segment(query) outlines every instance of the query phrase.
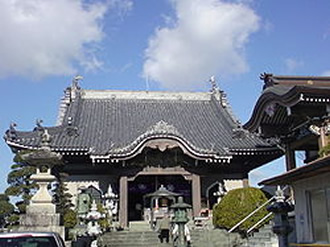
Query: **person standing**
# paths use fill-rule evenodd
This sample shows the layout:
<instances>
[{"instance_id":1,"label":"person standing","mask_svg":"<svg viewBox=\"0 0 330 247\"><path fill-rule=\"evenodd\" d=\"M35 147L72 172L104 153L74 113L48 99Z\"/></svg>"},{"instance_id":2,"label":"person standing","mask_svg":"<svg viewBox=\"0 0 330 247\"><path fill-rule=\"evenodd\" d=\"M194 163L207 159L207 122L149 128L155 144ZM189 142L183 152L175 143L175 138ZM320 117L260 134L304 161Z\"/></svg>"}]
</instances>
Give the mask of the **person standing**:
<instances>
[{"instance_id":1,"label":"person standing","mask_svg":"<svg viewBox=\"0 0 330 247\"><path fill-rule=\"evenodd\" d=\"M161 220L159 224L159 228L158 229L159 233L158 237L159 237L161 243L163 243L165 237L167 243L169 243L169 239L170 223L170 219L168 214L165 214L163 218Z\"/></svg>"}]
</instances>

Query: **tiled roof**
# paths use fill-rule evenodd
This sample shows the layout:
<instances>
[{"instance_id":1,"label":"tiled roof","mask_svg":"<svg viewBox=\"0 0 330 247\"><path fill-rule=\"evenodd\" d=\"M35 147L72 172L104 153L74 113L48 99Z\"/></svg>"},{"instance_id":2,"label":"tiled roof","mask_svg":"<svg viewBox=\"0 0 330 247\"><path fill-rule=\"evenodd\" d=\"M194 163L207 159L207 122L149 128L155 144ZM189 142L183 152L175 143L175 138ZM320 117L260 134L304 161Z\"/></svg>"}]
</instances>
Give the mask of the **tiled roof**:
<instances>
[{"instance_id":1,"label":"tiled roof","mask_svg":"<svg viewBox=\"0 0 330 247\"><path fill-rule=\"evenodd\" d=\"M269 150L273 149L267 142L243 130L240 125L230 112L224 102L220 91L205 93L140 92L114 91L79 90L71 100L65 99L66 104L61 113L60 125L47 128L52 138L51 149L61 151L84 152L94 156L121 157L133 154L140 146L150 140L162 138L176 141L190 152L201 158L229 156L236 152L244 150L255 151ZM13 131L12 135L7 135L7 142L11 147L26 148L39 148L41 130L36 130L28 132Z\"/></svg>"},{"instance_id":2,"label":"tiled roof","mask_svg":"<svg viewBox=\"0 0 330 247\"><path fill-rule=\"evenodd\" d=\"M280 124L293 125L293 116L286 111L299 104L304 105L307 113L307 106L314 107L318 104L329 104L330 100L330 77L316 76L277 76L270 74L263 74L261 78L264 80L264 88L255 106L251 117L248 122L243 127L251 132L256 132L261 125L275 125L279 126ZM303 118L301 113L299 117L301 121L306 121L304 117ZM319 111L318 114L323 115L324 111ZM306 116L310 118L314 116ZM295 124L301 124L299 122Z\"/></svg>"}]
</instances>

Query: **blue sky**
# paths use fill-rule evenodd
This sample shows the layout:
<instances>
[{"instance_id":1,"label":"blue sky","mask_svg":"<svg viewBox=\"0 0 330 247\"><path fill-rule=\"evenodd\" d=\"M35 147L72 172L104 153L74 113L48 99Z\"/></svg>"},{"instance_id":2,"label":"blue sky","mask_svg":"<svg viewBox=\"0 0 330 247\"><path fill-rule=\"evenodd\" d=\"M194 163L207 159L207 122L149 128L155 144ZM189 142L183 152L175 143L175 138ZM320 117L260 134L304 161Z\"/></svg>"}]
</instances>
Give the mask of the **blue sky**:
<instances>
[{"instance_id":1,"label":"blue sky","mask_svg":"<svg viewBox=\"0 0 330 247\"><path fill-rule=\"evenodd\" d=\"M261 94L262 83L259 79L259 74L265 72L284 75L330 75L330 0L270 0L266 1L248 0L227 1L215 0L107 0L102 1L82 0L9 0L0 2L0 132L4 134L13 120L19 130L30 130L34 128L36 119L43 119L45 127L55 125L60 98L65 88L69 86L74 75L81 74L84 78L80 85L86 89L93 89L207 91L210 87L208 80L212 74L216 76L218 85L226 92L235 114L243 123L248 120L257 98ZM6 178L13 156L5 141L0 141L0 163L1 167L0 192L6 188ZM263 178L282 172L284 167L283 160L279 160L252 172L251 179L253 184Z\"/></svg>"}]
</instances>

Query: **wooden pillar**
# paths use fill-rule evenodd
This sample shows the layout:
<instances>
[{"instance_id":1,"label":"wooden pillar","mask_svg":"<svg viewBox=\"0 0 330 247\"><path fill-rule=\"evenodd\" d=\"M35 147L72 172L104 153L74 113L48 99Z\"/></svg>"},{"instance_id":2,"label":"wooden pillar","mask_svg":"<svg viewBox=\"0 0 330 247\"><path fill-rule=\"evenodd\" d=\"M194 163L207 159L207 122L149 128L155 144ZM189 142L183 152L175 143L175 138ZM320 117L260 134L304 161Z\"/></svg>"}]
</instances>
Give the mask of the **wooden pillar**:
<instances>
[{"instance_id":1,"label":"wooden pillar","mask_svg":"<svg viewBox=\"0 0 330 247\"><path fill-rule=\"evenodd\" d=\"M122 176L121 178L120 176L119 187L120 185L119 198L120 202L119 203L119 225L122 227L126 228L128 225L128 180L127 176Z\"/></svg>"},{"instance_id":2,"label":"wooden pillar","mask_svg":"<svg viewBox=\"0 0 330 247\"><path fill-rule=\"evenodd\" d=\"M192 202L193 212L193 216L198 216L201 210L201 189L200 176L195 174L192 174Z\"/></svg>"},{"instance_id":3,"label":"wooden pillar","mask_svg":"<svg viewBox=\"0 0 330 247\"><path fill-rule=\"evenodd\" d=\"M290 144L287 144L286 146L285 153L286 169L288 171L293 169L297 167L296 166L295 153L293 149L292 151Z\"/></svg>"}]
</instances>

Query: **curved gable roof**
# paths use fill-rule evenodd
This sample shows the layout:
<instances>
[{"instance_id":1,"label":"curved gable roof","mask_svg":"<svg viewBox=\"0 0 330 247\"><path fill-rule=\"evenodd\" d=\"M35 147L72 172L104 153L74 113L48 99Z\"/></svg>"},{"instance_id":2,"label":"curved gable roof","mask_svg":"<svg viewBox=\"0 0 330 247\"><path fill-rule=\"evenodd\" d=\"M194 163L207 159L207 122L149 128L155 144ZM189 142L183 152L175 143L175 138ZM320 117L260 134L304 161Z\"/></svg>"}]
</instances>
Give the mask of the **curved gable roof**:
<instances>
[{"instance_id":1,"label":"curved gable roof","mask_svg":"<svg viewBox=\"0 0 330 247\"><path fill-rule=\"evenodd\" d=\"M262 78L265 83L264 89L255 106L251 117L247 123L243 127L251 132L256 132L258 128L264 126L262 125L277 126L283 125L290 126L288 125L297 126L302 121L306 121L306 118L313 117L307 110L309 106L312 106L317 115L324 114L317 107L317 105L326 104L330 104L330 77L296 76L275 76L271 74L264 74ZM299 114L299 119L292 116L289 108L292 108L299 105L302 105L306 111Z\"/></svg>"},{"instance_id":2,"label":"curved gable roof","mask_svg":"<svg viewBox=\"0 0 330 247\"><path fill-rule=\"evenodd\" d=\"M142 92L118 91L103 91L83 90L79 89L74 98L65 100L66 107L62 112L61 125L47 128L53 139L50 147L55 150L69 150L83 152L97 158L118 158L123 159L132 157L138 153L139 148L149 141L157 139L165 139L176 141L190 155L200 159L212 158L217 159L230 158L234 152L242 150L256 150L273 149L266 141L245 132L232 114L220 90L207 93ZM13 147L26 148L39 148L39 131L17 132L15 138L8 139L7 143Z\"/></svg>"}]
</instances>

